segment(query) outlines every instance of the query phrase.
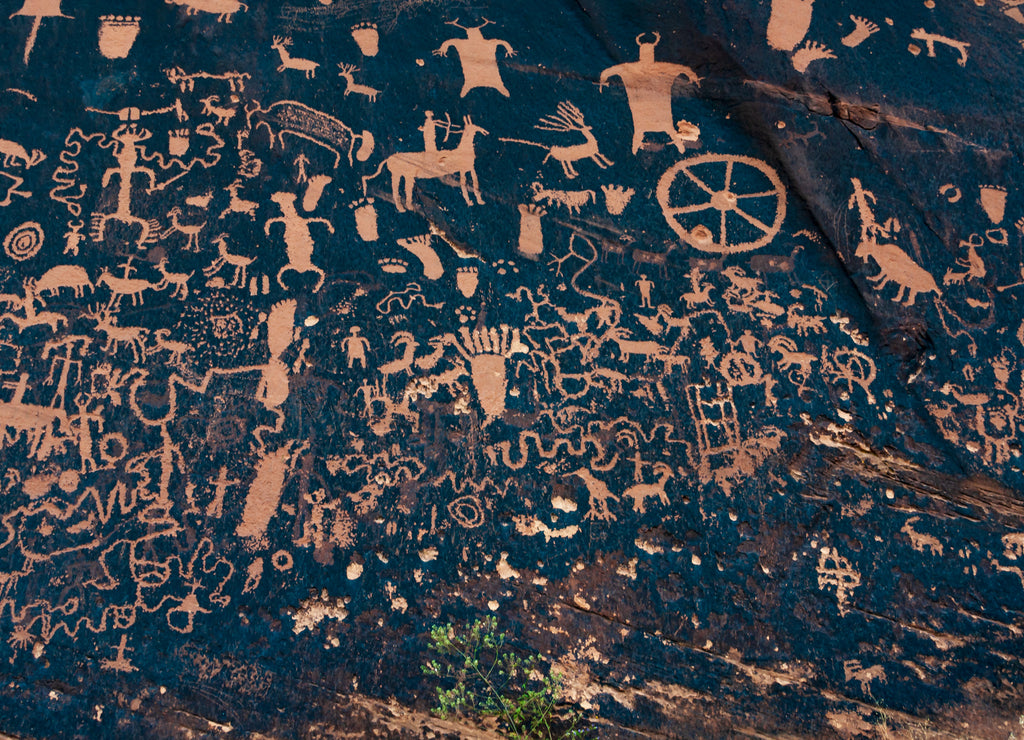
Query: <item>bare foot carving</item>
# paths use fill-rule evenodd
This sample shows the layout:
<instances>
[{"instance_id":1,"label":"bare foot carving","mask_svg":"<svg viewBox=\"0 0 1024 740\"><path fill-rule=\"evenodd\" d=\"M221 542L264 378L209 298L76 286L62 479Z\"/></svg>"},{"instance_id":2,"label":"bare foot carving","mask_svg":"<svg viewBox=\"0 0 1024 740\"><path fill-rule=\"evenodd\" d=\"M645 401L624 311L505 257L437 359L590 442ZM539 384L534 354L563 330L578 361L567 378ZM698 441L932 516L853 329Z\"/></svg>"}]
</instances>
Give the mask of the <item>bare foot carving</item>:
<instances>
[{"instance_id":1,"label":"bare foot carving","mask_svg":"<svg viewBox=\"0 0 1024 740\"><path fill-rule=\"evenodd\" d=\"M852 48L857 46L867 39L871 35L879 31L879 27L874 23L862 17L851 15L850 17L855 24L855 29L842 39L841 43L846 46Z\"/></svg>"},{"instance_id":2,"label":"bare foot carving","mask_svg":"<svg viewBox=\"0 0 1024 740\"><path fill-rule=\"evenodd\" d=\"M811 62L822 59L832 59L836 58L834 53L826 46L818 42L808 41L802 47L795 52L792 57L792 63L795 69L799 72L804 73Z\"/></svg>"}]
</instances>

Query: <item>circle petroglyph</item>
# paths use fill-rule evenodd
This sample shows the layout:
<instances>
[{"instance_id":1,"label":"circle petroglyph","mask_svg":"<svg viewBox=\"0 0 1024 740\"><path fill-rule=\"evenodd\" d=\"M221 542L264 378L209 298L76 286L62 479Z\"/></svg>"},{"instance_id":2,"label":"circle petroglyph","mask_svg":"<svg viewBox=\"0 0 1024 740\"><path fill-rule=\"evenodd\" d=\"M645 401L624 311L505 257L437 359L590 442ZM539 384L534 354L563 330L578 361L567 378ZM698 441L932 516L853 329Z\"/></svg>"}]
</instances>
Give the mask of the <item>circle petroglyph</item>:
<instances>
[{"instance_id":1,"label":"circle petroglyph","mask_svg":"<svg viewBox=\"0 0 1024 740\"><path fill-rule=\"evenodd\" d=\"M778 234L786 213L785 189L776 171L762 161L746 156L708 154L685 159L668 169L659 181L656 194L658 202L669 224L682 241L702 251L723 254L743 253L765 246Z\"/></svg>"},{"instance_id":2,"label":"circle petroglyph","mask_svg":"<svg viewBox=\"0 0 1024 740\"><path fill-rule=\"evenodd\" d=\"M3 241L4 251L8 256L17 261L25 261L35 256L40 251L44 238L43 228L37 222L25 222L9 232Z\"/></svg>"}]
</instances>

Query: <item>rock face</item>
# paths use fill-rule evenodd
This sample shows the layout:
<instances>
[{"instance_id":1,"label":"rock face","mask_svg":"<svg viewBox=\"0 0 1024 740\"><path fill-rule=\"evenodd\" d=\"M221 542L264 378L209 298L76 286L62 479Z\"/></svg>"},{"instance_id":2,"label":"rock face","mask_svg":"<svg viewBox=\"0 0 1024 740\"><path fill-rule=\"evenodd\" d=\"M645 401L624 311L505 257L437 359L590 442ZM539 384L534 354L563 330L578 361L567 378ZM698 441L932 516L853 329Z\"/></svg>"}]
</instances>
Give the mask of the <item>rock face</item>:
<instances>
[{"instance_id":1,"label":"rock face","mask_svg":"<svg viewBox=\"0 0 1024 740\"><path fill-rule=\"evenodd\" d=\"M1017 125L1024 18L1011 0L972 4L787 0L503 3L169 0L116 16L108 3L28 2L4 23L0 189L0 622L0 731L21 737L475 737L494 732L430 716L438 681L422 674L430 627L493 614L518 645L565 675L564 696L598 737L1015 737L1024 711L1024 506L1021 474L1023 222Z\"/></svg>"}]
</instances>

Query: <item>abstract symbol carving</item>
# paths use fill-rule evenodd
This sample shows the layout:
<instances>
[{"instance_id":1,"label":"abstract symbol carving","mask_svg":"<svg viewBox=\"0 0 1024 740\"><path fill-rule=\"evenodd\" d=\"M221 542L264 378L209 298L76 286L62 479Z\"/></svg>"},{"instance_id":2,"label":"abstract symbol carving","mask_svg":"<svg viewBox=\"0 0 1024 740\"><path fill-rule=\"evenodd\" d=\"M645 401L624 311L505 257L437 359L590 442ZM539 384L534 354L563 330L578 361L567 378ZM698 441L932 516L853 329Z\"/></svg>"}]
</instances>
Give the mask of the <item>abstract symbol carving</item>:
<instances>
[{"instance_id":1,"label":"abstract symbol carving","mask_svg":"<svg viewBox=\"0 0 1024 740\"><path fill-rule=\"evenodd\" d=\"M26 221L8 233L3 242L4 250L8 256L17 261L24 261L30 259L40 251L44 238L44 233L39 223Z\"/></svg>"},{"instance_id":2,"label":"abstract symbol carving","mask_svg":"<svg viewBox=\"0 0 1024 740\"><path fill-rule=\"evenodd\" d=\"M777 235L786 214L786 198L784 186L774 169L759 160L746 156L708 154L689 158L678 163L665 172L658 183L657 199L670 226L683 241L702 251L727 254L746 252L765 246Z\"/></svg>"}]
</instances>

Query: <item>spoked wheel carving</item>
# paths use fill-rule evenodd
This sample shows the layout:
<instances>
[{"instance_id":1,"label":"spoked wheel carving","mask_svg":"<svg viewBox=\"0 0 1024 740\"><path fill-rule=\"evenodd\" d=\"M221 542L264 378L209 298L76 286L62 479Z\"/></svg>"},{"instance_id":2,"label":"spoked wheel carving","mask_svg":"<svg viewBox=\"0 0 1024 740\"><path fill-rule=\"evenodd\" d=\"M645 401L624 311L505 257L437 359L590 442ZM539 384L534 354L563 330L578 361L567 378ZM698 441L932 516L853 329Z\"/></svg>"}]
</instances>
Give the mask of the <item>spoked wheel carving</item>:
<instances>
[{"instance_id":1,"label":"spoked wheel carving","mask_svg":"<svg viewBox=\"0 0 1024 740\"><path fill-rule=\"evenodd\" d=\"M746 252L765 246L778 234L786 213L785 189L775 170L760 160L745 156L708 154L685 159L667 170L658 182L657 199L670 226L683 241L702 251L725 254Z\"/></svg>"}]
</instances>

